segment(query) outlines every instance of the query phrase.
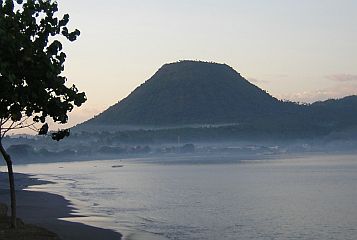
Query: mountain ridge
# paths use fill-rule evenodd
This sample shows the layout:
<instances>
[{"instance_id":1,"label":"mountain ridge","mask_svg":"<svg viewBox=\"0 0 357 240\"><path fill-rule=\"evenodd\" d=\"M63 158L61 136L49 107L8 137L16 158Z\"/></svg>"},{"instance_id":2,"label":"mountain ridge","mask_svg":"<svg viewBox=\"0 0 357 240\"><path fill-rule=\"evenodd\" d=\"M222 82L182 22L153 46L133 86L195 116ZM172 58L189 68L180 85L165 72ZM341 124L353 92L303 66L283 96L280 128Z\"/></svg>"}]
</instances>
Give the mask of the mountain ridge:
<instances>
[{"instance_id":1,"label":"mountain ridge","mask_svg":"<svg viewBox=\"0 0 357 240\"><path fill-rule=\"evenodd\" d=\"M270 108L274 104L279 104L278 100L245 79L237 72L232 68L225 64L189 61L182 61L175 63L165 64L148 80L135 89L131 94L90 121L96 122L101 121L106 124L121 124L125 125L138 124L158 125L193 124L203 123L204 124L236 122L243 118L236 115L239 109L248 107L265 109ZM214 109L205 108L205 106L209 106Z\"/></svg>"},{"instance_id":2,"label":"mountain ridge","mask_svg":"<svg viewBox=\"0 0 357 240\"><path fill-rule=\"evenodd\" d=\"M357 118L356 113L350 113L351 109L357 113L357 96L350 96L335 100L321 101L306 105L299 104L292 102L285 102L277 99L247 80L231 67L225 64L187 60L163 65L152 77L139 86L126 97L97 116L79 125L80 128L91 126L149 126L153 127L199 125L209 124L213 125L228 124L257 123L266 122L286 124L327 125L331 124L340 125L346 123L350 126ZM349 119L341 119L344 117Z\"/></svg>"}]
</instances>

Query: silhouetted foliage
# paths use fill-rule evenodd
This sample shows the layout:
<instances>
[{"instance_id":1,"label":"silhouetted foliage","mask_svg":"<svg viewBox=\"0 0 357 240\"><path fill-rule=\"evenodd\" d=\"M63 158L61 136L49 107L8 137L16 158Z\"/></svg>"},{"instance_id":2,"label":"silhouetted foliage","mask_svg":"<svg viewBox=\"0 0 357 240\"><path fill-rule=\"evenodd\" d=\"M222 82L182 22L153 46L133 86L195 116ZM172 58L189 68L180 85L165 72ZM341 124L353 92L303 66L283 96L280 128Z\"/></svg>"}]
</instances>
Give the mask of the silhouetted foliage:
<instances>
[{"instance_id":1,"label":"silhouetted foliage","mask_svg":"<svg viewBox=\"0 0 357 240\"><path fill-rule=\"evenodd\" d=\"M57 132L52 133L51 136L52 134L52 139L58 141L62 140L64 138L69 136L70 134L70 129L66 129L64 130L60 130Z\"/></svg>"},{"instance_id":2,"label":"silhouetted foliage","mask_svg":"<svg viewBox=\"0 0 357 240\"><path fill-rule=\"evenodd\" d=\"M79 30L69 31L67 27L70 15L66 14L60 19L55 16L58 9L57 1L47 0L29 0L25 1L1 0L0 5L0 145L2 154L8 166L10 176L12 173L12 163L11 158L6 152L1 143L1 139L5 136L8 131L25 128L29 128L38 131L35 124L42 123L43 125L39 131L40 135L47 134L48 129L47 118L51 118L55 122L66 123L68 119L68 113L76 106L81 106L86 100L85 93L78 90L74 85L69 87L65 85L67 79L62 75L66 55L62 50L61 38L73 41L80 35ZM15 228L16 220L15 195L13 181L10 177L12 204L12 224ZM70 133L66 129L51 136L57 141Z\"/></svg>"},{"instance_id":3,"label":"silhouetted foliage","mask_svg":"<svg viewBox=\"0 0 357 240\"><path fill-rule=\"evenodd\" d=\"M60 36L64 37L73 42L80 33L79 31L69 32L66 26L70 18L67 14L61 19L56 18L54 15L58 10L56 2L50 1L26 1L22 4L18 4L19 10L16 10L14 2L8 0L1 4L0 13L0 77L1 81L0 96L0 119L5 120L9 119L15 122L20 122L24 118L31 117L34 122L45 122L47 116L51 117L54 121L61 123L66 123L68 119L67 113L73 109L74 105L79 106L86 100L84 93L78 92L78 90L74 85L70 87L65 86L66 78L60 74L64 69L64 63L67 55L62 51L62 45L57 38ZM19 127L26 127L20 124Z\"/></svg>"},{"instance_id":4,"label":"silhouetted foliage","mask_svg":"<svg viewBox=\"0 0 357 240\"><path fill-rule=\"evenodd\" d=\"M45 123L40 129L38 134L41 135L46 135L48 132L49 128L48 123Z\"/></svg>"}]
</instances>

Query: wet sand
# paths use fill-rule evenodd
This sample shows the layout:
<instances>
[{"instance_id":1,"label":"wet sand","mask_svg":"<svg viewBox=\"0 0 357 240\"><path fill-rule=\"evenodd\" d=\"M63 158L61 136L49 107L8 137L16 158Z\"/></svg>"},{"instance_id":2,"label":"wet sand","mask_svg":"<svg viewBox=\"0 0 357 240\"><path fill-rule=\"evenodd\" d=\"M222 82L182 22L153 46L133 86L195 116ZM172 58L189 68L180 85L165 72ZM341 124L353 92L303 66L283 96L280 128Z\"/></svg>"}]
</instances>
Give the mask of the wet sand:
<instances>
[{"instance_id":1,"label":"wet sand","mask_svg":"<svg viewBox=\"0 0 357 240\"><path fill-rule=\"evenodd\" d=\"M80 239L95 240L118 240L122 238L121 234L111 230L94 227L79 223L70 222L58 219L61 218L74 217L70 214L75 210L70 206L70 202L63 197L52 193L30 191L24 190L29 186L47 184L48 182L32 178L29 175L17 173L15 177L17 200L17 215L26 223L34 224L45 228L58 234L62 240L76 240ZM7 173L0 172L0 202L6 203L9 207L9 201Z\"/></svg>"}]
</instances>

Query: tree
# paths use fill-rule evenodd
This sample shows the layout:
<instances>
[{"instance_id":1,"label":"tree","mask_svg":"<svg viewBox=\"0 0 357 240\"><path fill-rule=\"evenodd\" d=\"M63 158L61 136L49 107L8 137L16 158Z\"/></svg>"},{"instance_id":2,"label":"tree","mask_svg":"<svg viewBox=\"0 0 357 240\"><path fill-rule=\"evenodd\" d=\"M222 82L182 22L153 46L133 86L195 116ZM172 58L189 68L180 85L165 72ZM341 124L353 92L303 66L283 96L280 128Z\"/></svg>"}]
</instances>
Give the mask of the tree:
<instances>
[{"instance_id":1,"label":"tree","mask_svg":"<svg viewBox=\"0 0 357 240\"><path fill-rule=\"evenodd\" d=\"M41 134L47 134L48 128L47 120L51 119L55 122L62 124L68 122L68 113L76 106L81 106L86 100L85 93L78 90L75 86L66 87L67 78L62 75L66 55L62 50L61 40L75 41L80 34L79 30L70 32L67 27L70 15L66 14L61 18L57 18L58 6L56 1L48 0L0 0L0 151L7 165L9 178L11 202L11 226L16 228L16 199L11 156L6 151L3 145L2 140L9 131L27 128L37 131ZM57 141L69 135L69 130L62 130L51 134L52 138Z\"/></svg>"}]
</instances>

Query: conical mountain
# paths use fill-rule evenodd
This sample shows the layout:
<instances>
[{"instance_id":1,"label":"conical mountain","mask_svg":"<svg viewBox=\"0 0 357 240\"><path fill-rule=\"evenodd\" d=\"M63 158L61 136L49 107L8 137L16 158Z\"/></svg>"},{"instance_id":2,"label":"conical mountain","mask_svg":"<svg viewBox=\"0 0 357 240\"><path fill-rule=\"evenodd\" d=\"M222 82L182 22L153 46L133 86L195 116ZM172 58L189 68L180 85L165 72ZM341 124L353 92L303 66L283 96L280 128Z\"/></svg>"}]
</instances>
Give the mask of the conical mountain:
<instances>
[{"instance_id":1,"label":"conical mountain","mask_svg":"<svg viewBox=\"0 0 357 240\"><path fill-rule=\"evenodd\" d=\"M283 104L275 98L246 80L241 75L228 65L215 63L191 61L182 61L163 65L152 77L140 86L135 89L131 94L99 115L83 124L107 125L164 126L194 124L209 124L238 123L259 117L264 117L275 114L280 111Z\"/></svg>"}]
</instances>

